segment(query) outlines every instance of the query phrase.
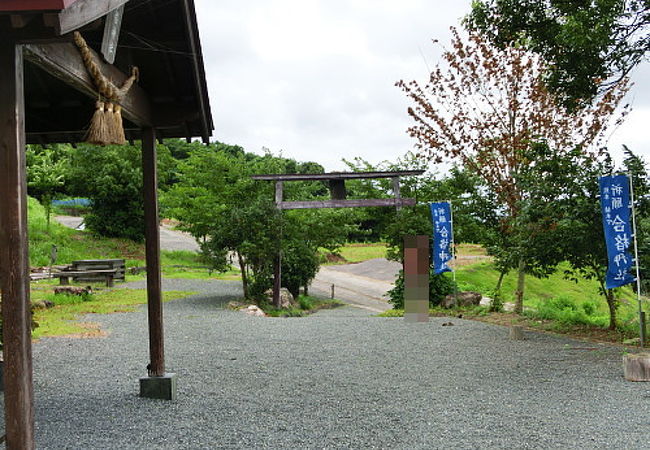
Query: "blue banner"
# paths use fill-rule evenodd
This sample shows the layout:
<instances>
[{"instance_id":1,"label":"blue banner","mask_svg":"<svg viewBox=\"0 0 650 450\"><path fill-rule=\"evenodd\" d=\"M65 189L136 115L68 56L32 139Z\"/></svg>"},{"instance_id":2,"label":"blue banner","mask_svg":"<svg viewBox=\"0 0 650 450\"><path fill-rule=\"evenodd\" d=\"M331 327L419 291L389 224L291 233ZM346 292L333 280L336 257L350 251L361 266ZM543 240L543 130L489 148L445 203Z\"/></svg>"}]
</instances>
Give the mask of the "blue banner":
<instances>
[{"instance_id":1,"label":"blue banner","mask_svg":"<svg viewBox=\"0 0 650 450\"><path fill-rule=\"evenodd\" d=\"M453 270L447 264L452 258L453 229L452 225L451 206L449 202L440 202L436 203L431 203L430 206L433 224L433 241L432 258L434 269L434 273L437 274Z\"/></svg>"},{"instance_id":2,"label":"blue banner","mask_svg":"<svg viewBox=\"0 0 650 450\"><path fill-rule=\"evenodd\" d=\"M625 175L617 175L615 176L605 176L599 178L602 217L608 258L608 267L606 275L606 288L610 289L622 286L637 280L630 272L634 261L628 250L632 242L632 233L630 191L629 178Z\"/></svg>"}]
</instances>

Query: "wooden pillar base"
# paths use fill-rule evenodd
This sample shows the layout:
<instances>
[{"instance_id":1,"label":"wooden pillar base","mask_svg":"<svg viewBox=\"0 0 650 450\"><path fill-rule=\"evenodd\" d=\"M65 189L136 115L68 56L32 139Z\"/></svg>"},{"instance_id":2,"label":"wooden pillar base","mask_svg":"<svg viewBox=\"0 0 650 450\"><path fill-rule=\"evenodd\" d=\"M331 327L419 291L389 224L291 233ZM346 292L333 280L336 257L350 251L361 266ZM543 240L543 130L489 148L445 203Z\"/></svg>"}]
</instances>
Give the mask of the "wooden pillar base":
<instances>
[{"instance_id":1,"label":"wooden pillar base","mask_svg":"<svg viewBox=\"0 0 650 450\"><path fill-rule=\"evenodd\" d=\"M646 382L650 381L650 353L641 353L637 354L628 354L623 356L623 362L624 378L629 381L642 382Z\"/></svg>"}]
</instances>

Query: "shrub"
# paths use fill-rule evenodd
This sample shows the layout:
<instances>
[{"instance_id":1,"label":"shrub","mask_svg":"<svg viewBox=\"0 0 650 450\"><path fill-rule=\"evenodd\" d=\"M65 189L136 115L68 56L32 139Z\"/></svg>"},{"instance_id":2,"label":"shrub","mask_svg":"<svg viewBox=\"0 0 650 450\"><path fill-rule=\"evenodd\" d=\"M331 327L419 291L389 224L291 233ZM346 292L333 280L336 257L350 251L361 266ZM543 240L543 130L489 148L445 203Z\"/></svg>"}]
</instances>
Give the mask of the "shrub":
<instances>
[{"instance_id":1,"label":"shrub","mask_svg":"<svg viewBox=\"0 0 650 450\"><path fill-rule=\"evenodd\" d=\"M445 296L451 294L457 290L457 285L451 278L443 274L436 275L430 269L429 276L429 303L430 307L438 305ZM394 309L404 309L404 275L401 269L395 282L395 287L388 292L389 297L389 301L393 306Z\"/></svg>"},{"instance_id":2,"label":"shrub","mask_svg":"<svg viewBox=\"0 0 650 450\"><path fill-rule=\"evenodd\" d=\"M301 296L297 298L297 300L301 309L306 310L310 310L314 308L313 302L309 298L304 296Z\"/></svg>"}]
</instances>

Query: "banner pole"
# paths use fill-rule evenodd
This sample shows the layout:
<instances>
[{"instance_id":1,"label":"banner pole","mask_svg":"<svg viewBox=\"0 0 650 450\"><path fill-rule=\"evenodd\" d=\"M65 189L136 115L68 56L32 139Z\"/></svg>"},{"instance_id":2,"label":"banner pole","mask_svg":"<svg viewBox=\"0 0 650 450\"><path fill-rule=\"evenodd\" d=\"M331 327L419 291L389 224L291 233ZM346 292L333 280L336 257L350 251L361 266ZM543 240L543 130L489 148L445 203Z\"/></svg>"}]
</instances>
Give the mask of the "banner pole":
<instances>
[{"instance_id":1,"label":"banner pole","mask_svg":"<svg viewBox=\"0 0 650 450\"><path fill-rule=\"evenodd\" d=\"M450 215L451 233L451 243L452 259L455 264L454 268L452 270L452 278L454 285L454 298L456 306L458 306L458 287L456 281L456 268L457 258L455 244L455 229L453 219L453 214L452 201L448 199Z\"/></svg>"},{"instance_id":2,"label":"banner pole","mask_svg":"<svg viewBox=\"0 0 650 450\"><path fill-rule=\"evenodd\" d=\"M629 172L627 175L629 181L630 191L630 197L632 220L632 224L634 248L634 252L636 271L637 301L638 299L639 315L640 341L640 347L644 347L646 338L645 333L645 319L642 307L639 263L637 239L637 232L635 216L634 193L632 178L631 174Z\"/></svg>"}]
</instances>

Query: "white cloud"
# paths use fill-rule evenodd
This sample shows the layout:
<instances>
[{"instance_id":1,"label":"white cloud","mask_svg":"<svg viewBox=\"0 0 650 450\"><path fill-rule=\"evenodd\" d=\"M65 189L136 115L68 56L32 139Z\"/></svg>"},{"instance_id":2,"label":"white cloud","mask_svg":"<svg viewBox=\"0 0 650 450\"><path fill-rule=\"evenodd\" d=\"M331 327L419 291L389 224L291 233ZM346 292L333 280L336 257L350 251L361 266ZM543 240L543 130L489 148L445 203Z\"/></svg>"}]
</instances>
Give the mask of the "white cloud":
<instances>
[{"instance_id":1,"label":"white cloud","mask_svg":"<svg viewBox=\"0 0 650 450\"><path fill-rule=\"evenodd\" d=\"M450 26L458 24L461 17L469 11L471 1L388 0L270 0L224 1L196 0L196 4L215 126L214 138L224 142L241 145L249 151L259 152L264 146L302 161L313 160L332 170L345 169L341 159L360 156L374 163L384 160L394 160L412 148L414 142L405 132L411 121L405 112L408 104L403 94L394 84L399 79L424 79L440 57L440 49L430 43L433 37L448 43ZM626 142L634 150L650 155L650 141L643 129L650 120L650 93L643 82L650 75L645 67L636 71L635 107L626 124L619 128L610 140L610 149Z\"/></svg>"}]
</instances>

